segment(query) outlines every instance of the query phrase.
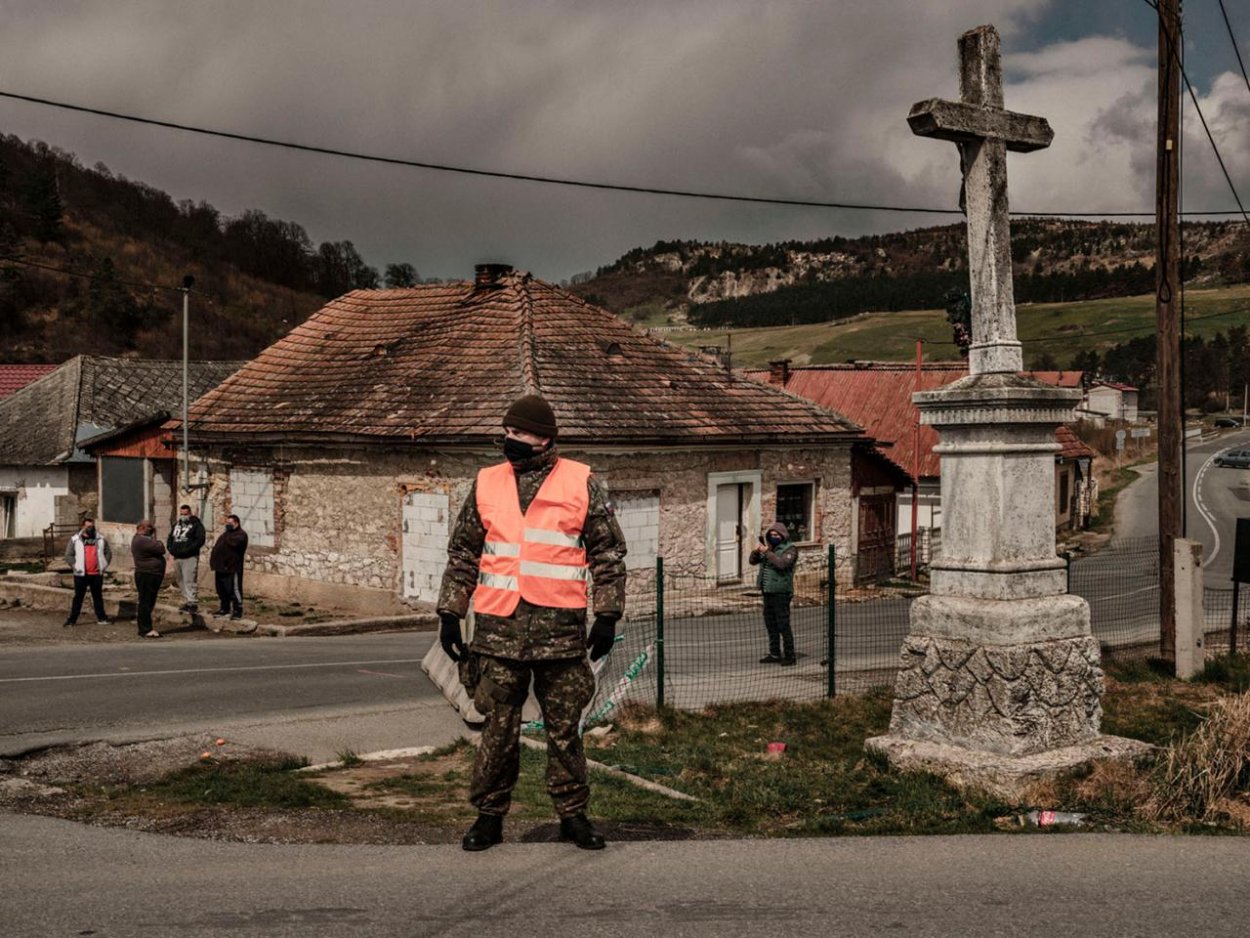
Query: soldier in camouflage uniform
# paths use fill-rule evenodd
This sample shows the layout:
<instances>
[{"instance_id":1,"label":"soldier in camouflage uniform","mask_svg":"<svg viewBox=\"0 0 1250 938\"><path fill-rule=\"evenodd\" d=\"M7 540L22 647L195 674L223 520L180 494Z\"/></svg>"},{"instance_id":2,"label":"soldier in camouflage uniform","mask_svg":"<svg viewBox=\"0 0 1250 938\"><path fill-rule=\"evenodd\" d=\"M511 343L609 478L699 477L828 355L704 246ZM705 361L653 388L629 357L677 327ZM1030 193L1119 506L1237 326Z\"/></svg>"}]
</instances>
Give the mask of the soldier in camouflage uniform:
<instances>
[{"instance_id":1,"label":"soldier in camouflage uniform","mask_svg":"<svg viewBox=\"0 0 1250 938\"><path fill-rule=\"evenodd\" d=\"M480 815L463 840L465 850L484 850L502 840L502 824L519 774L521 714L531 681L542 710L548 744L547 787L561 820L561 837L585 849L602 849L605 840L584 815L589 799L587 768L579 730L580 716L594 694L594 676L587 659L596 660L610 652L625 599L625 541L603 485L591 474L587 480L588 506L580 535L593 585L594 624L587 638L585 608L556 608L531 604L521 597L512 615L500 616L478 613L471 648L466 651L459 625L479 584L480 561L487 546L487 527L478 508L479 477L465 499L448 547L448 560L439 595L440 640L449 657L460 663L462 679L478 710L488 718L477 751L469 797ZM533 394L515 401L504 418L504 451L513 469L521 512L526 512L560 459L553 442L557 429L554 413L543 398Z\"/></svg>"}]
</instances>

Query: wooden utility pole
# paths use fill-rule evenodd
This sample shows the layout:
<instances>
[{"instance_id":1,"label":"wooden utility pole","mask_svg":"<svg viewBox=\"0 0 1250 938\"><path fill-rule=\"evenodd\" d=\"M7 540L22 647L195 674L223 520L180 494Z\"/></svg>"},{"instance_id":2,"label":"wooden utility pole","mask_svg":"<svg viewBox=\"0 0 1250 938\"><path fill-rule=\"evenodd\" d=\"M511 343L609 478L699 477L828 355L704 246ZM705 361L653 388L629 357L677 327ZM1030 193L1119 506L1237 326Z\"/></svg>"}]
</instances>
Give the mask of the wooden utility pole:
<instances>
[{"instance_id":1,"label":"wooden utility pole","mask_svg":"<svg viewBox=\"0 0 1250 938\"><path fill-rule=\"evenodd\" d=\"M1165 660L1175 660L1176 641L1174 540L1182 535L1181 466L1184 425L1180 377L1180 287L1178 250L1180 242L1178 206L1179 184L1180 42L1180 0L1158 0L1159 26L1158 51L1158 137L1156 187L1156 229L1157 241L1156 280L1159 540L1161 655Z\"/></svg>"}]
</instances>

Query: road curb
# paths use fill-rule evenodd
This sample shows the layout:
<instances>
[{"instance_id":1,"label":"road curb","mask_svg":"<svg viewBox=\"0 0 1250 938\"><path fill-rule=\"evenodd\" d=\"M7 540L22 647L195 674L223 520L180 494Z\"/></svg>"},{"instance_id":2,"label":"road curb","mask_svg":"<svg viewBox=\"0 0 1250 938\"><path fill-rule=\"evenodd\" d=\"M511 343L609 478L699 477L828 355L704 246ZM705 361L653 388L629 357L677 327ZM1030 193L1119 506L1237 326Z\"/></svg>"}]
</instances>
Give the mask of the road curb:
<instances>
[{"instance_id":1,"label":"road curb","mask_svg":"<svg viewBox=\"0 0 1250 938\"><path fill-rule=\"evenodd\" d=\"M247 618L236 620L212 617L203 613L188 615L175 606L158 603L153 609L153 620L158 629L188 622L216 632L274 637L322 636L411 629L424 630L438 624L437 616L433 612L383 617L375 616L310 623L290 624L263 623ZM0 597L30 608L65 613L69 610L74 591L63 587L44 585L40 583L15 581L7 576L0 579ZM134 597L119 599L106 593L104 597L105 610L112 619L133 620L135 613ZM90 598L85 603L84 613L90 613Z\"/></svg>"}]
</instances>

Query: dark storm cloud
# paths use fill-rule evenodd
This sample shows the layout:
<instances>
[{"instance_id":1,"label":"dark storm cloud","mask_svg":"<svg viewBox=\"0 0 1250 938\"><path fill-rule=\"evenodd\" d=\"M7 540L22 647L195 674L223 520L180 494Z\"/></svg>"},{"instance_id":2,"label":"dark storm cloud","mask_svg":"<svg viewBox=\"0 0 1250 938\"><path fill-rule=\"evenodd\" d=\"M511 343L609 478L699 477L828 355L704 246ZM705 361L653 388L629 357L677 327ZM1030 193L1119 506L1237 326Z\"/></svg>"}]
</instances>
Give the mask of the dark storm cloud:
<instances>
[{"instance_id":1,"label":"dark storm cloud","mask_svg":"<svg viewBox=\"0 0 1250 938\"><path fill-rule=\"evenodd\" d=\"M0 42L0 88L238 132L436 162L634 184L849 201L953 206L959 188L953 147L913 138L904 122L908 107L920 97L956 94L955 39L968 26L995 21L1009 50L1048 3L1025 0L951 0L941 4L891 0L756 3L743 0L452 2L210 2L174 4L149 0L45 4L10 1ZM7 132L46 140L183 198L207 199L229 214L253 207L303 223L315 240L351 238L374 265L408 259L427 275L463 276L478 259L505 259L554 279L607 262L632 246L675 237L763 241L897 229L941 218L732 205L567 189L365 164L193 136L2 102L0 120ZM1072 58L1048 61L1046 47L1032 52L1008 92L1010 105L1060 113L1073 147L1012 162L1013 203L1054 201L1053 181L1060 178L1075 201L1137 201L1136 187L1110 173L1082 191L1070 172L1091 118L1112 101L1070 93L1071 83L1107 77L1070 74Z\"/></svg>"}]
</instances>

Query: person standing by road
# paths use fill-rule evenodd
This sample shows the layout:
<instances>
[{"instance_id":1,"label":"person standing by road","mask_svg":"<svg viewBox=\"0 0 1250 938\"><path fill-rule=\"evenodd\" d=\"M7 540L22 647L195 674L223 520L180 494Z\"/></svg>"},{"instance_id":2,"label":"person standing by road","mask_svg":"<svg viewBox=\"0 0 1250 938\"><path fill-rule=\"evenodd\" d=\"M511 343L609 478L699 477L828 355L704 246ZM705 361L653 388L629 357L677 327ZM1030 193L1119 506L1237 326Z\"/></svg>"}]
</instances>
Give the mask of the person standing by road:
<instances>
[{"instance_id":1,"label":"person standing by road","mask_svg":"<svg viewBox=\"0 0 1250 938\"><path fill-rule=\"evenodd\" d=\"M206 539L206 532L200 519L193 514L189 505L184 504L179 507L179 516L167 540L167 547L174 560L175 575L183 596L182 611L194 614L198 612L198 560Z\"/></svg>"},{"instance_id":2,"label":"person standing by road","mask_svg":"<svg viewBox=\"0 0 1250 938\"><path fill-rule=\"evenodd\" d=\"M150 520L143 519L137 525L135 534L131 542L131 550L134 563L134 576L138 596L137 609L137 620L138 636L148 638L159 638L160 634L153 628L152 615L164 578L166 567L166 548L155 535L155 527Z\"/></svg>"},{"instance_id":3,"label":"person standing by road","mask_svg":"<svg viewBox=\"0 0 1250 938\"><path fill-rule=\"evenodd\" d=\"M74 578L74 591L71 610L63 625L70 628L76 624L87 590L91 592L94 611L98 624L110 624L111 620L107 617L102 596L103 576L111 562L111 548L106 538L95 527L94 518L87 517L82 520L79 532L72 537L67 545L65 560L72 570Z\"/></svg>"},{"instance_id":4,"label":"person standing by road","mask_svg":"<svg viewBox=\"0 0 1250 938\"><path fill-rule=\"evenodd\" d=\"M450 539L438 605L441 646L452 660L460 663L464 685L487 722L480 739L470 787L470 800L480 814L461 842L465 850L482 851L502 841L502 828L519 772L521 716L532 680L547 734L547 788L560 818L560 837L584 849L601 849L606 841L585 816L590 794L579 719L594 694L594 675L586 656L596 661L611 650L625 598L625 542L606 492L586 464L560 457L553 443L558 430L553 410L540 395L527 395L512 403L503 419L505 462L480 470L467 496ZM471 648L466 651L460 623L473 599L476 621ZM594 624L586 637L587 607L594 608ZM593 604L588 601L588 579L593 581Z\"/></svg>"},{"instance_id":5,"label":"person standing by road","mask_svg":"<svg viewBox=\"0 0 1250 938\"><path fill-rule=\"evenodd\" d=\"M790 542L788 528L782 522L774 522L760 539L760 544L748 557L750 564L759 566L758 585L763 595L763 614L768 637L768 653L759 662L765 664L796 665L796 656L790 618L794 573L798 555L797 548Z\"/></svg>"},{"instance_id":6,"label":"person standing by road","mask_svg":"<svg viewBox=\"0 0 1250 938\"><path fill-rule=\"evenodd\" d=\"M223 531L217 539L210 553L210 567L215 575L215 583L220 606L213 616L220 618L226 616L236 620L242 618L243 576L244 560L248 543L248 536L242 528L238 515L232 514L226 517Z\"/></svg>"}]
</instances>

